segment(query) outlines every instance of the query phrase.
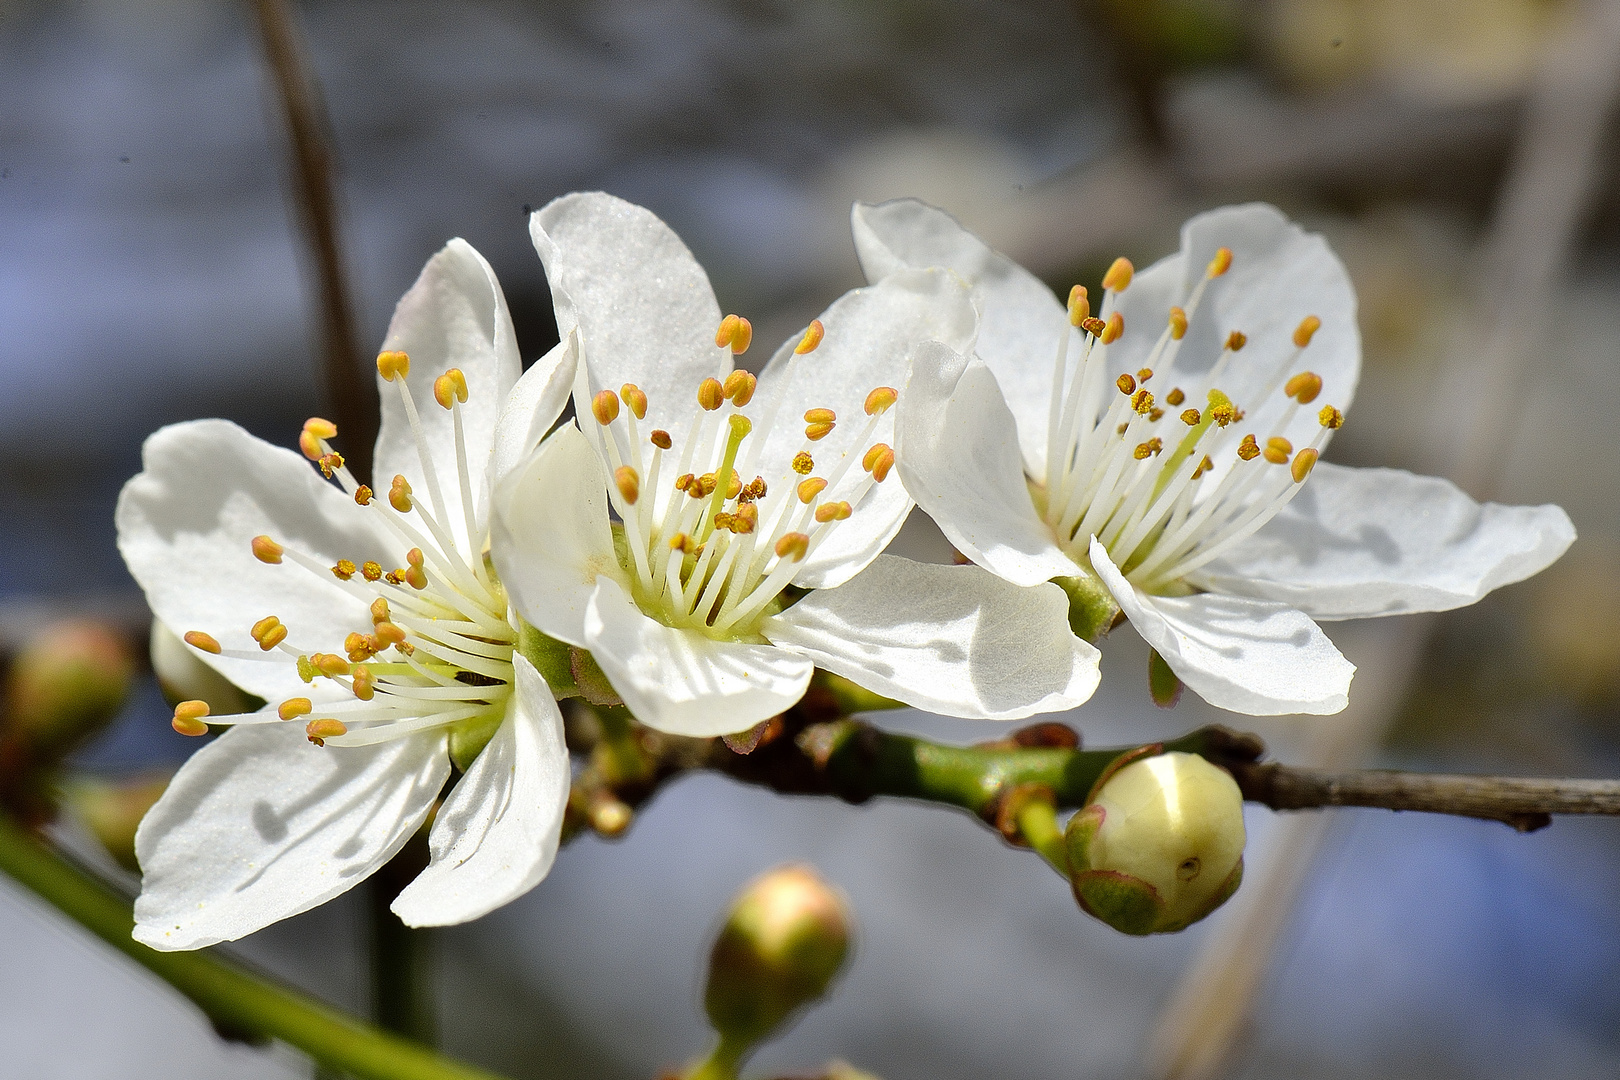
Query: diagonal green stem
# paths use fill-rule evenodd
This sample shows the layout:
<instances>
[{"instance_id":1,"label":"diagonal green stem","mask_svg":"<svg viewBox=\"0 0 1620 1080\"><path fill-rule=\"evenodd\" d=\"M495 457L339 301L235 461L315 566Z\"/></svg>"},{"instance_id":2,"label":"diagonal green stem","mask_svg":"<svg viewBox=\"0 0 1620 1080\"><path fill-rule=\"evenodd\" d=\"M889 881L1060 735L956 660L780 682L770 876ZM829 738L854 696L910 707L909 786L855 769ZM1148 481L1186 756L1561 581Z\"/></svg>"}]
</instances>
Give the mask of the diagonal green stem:
<instances>
[{"instance_id":1,"label":"diagonal green stem","mask_svg":"<svg viewBox=\"0 0 1620 1080\"><path fill-rule=\"evenodd\" d=\"M278 1039L299 1049L323 1066L362 1080L499 1080L494 1074L442 1057L432 1051L364 1024L293 990L274 984L208 952L157 952L141 944L131 936L134 923L130 904L91 876L67 862L6 817L0 815L0 869L64 913L166 981L198 1005L217 1024L246 1033Z\"/></svg>"}]
</instances>

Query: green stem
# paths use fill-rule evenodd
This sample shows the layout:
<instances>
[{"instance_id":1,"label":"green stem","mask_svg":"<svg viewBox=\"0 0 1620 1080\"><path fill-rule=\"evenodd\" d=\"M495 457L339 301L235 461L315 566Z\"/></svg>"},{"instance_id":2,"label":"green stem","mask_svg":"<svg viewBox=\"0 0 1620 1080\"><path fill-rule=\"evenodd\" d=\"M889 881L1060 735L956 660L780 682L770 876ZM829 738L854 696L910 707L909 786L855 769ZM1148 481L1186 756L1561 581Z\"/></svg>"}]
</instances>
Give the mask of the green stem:
<instances>
[{"instance_id":1,"label":"green stem","mask_svg":"<svg viewBox=\"0 0 1620 1080\"><path fill-rule=\"evenodd\" d=\"M751 1047L732 1041L722 1034L708 1056L692 1066L681 1076L681 1080L737 1080L740 1065Z\"/></svg>"},{"instance_id":2,"label":"green stem","mask_svg":"<svg viewBox=\"0 0 1620 1080\"><path fill-rule=\"evenodd\" d=\"M288 988L278 986L208 952L157 952L134 940L132 906L109 888L59 857L9 819L0 815L0 869L70 917L154 973L197 1004L215 1023L252 1034L279 1039L301 1050L322 1066L365 1080L499 1080L494 1074L443 1057L428 1049L377 1030Z\"/></svg>"},{"instance_id":3,"label":"green stem","mask_svg":"<svg viewBox=\"0 0 1620 1080\"><path fill-rule=\"evenodd\" d=\"M1055 805L1045 798L1029 798L1019 809L1016 819L1021 834L1026 842L1062 875L1068 879L1070 872L1063 830L1057 825Z\"/></svg>"}]
</instances>

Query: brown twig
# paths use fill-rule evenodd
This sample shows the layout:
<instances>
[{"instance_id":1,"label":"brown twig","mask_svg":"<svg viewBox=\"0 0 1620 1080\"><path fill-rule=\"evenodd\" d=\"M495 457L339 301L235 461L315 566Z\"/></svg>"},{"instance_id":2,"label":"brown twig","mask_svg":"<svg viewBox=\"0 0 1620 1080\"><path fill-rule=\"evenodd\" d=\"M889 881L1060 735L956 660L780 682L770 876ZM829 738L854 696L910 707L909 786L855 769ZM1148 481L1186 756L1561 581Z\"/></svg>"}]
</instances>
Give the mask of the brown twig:
<instances>
[{"instance_id":1,"label":"brown twig","mask_svg":"<svg viewBox=\"0 0 1620 1080\"><path fill-rule=\"evenodd\" d=\"M287 129L290 178L310 263L315 273L316 297L320 312L321 344L331 416L341 431L347 465L362 481L369 478L378 415L375 388L359 364L360 350L351 293L344 270L334 178L334 157L319 89L288 0L253 0L253 7Z\"/></svg>"}]
</instances>

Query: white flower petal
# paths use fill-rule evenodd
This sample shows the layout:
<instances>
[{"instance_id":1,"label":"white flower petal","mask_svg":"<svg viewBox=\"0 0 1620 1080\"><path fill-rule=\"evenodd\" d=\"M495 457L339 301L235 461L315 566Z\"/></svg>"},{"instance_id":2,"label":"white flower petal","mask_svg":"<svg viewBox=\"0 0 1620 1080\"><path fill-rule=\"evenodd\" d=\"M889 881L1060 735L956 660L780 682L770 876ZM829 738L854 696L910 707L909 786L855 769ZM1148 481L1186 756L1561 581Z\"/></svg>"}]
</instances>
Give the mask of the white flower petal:
<instances>
[{"instance_id":1,"label":"white flower petal","mask_svg":"<svg viewBox=\"0 0 1620 1080\"><path fill-rule=\"evenodd\" d=\"M851 211L856 250L868 280L877 281L906 267L947 266L972 285L973 301L982 313L976 352L995 375L1017 425L1017 436L1030 475L1044 476L1052 373L1062 333L1071 335L1067 366L1072 371L1080 356L1080 335L1069 326L1064 305L1040 280L972 234L946 212L914 199L900 199L876 205L856 203Z\"/></svg>"},{"instance_id":2,"label":"white flower petal","mask_svg":"<svg viewBox=\"0 0 1620 1080\"><path fill-rule=\"evenodd\" d=\"M445 505L436 508L460 546L467 538L456 464L456 445L452 414L434 401L434 381L450 368L459 368L467 380L469 397L461 406L470 488L476 501L483 497L496 422L522 369L509 310L492 268L470 244L456 238L434 255L396 307L382 350L404 351L412 358L406 384L411 392ZM373 469L377 489L384 489L394 475L404 475L422 500L430 491L397 383L385 383L378 375L381 415Z\"/></svg>"},{"instance_id":3,"label":"white flower petal","mask_svg":"<svg viewBox=\"0 0 1620 1080\"><path fill-rule=\"evenodd\" d=\"M592 596L587 617L587 648L631 712L646 725L672 734L706 737L743 731L795 705L806 689L814 666L806 660L771 646L715 641L696 632L671 628L644 615L615 581L603 576Z\"/></svg>"},{"instance_id":4,"label":"white flower petal","mask_svg":"<svg viewBox=\"0 0 1620 1080\"><path fill-rule=\"evenodd\" d=\"M676 234L650 211L609 195L597 192L569 194L531 215L530 232L551 286L559 334L564 337L578 327L580 355L587 366L590 393L635 382L649 397L644 431L660 428L670 432L678 448L696 408L696 390L703 377L725 378L732 368L731 352L713 343L721 315L706 273ZM575 403L579 414L588 416L589 400Z\"/></svg>"},{"instance_id":5,"label":"white flower petal","mask_svg":"<svg viewBox=\"0 0 1620 1080\"><path fill-rule=\"evenodd\" d=\"M495 429L490 468L491 487L498 486L505 476L531 456L561 415L573 390L578 358L577 335L569 334L530 367L512 388Z\"/></svg>"},{"instance_id":6,"label":"white flower petal","mask_svg":"<svg viewBox=\"0 0 1620 1080\"><path fill-rule=\"evenodd\" d=\"M1055 585L1016 587L977 567L932 565L881 554L866 571L838 589L813 591L779 615L764 620L760 631L773 642L869 689L925 710L958 717L1008 720L1076 707L1090 698L1098 683L1098 650L1069 632L1067 596Z\"/></svg>"},{"instance_id":7,"label":"white flower petal","mask_svg":"<svg viewBox=\"0 0 1620 1080\"><path fill-rule=\"evenodd\" d=\"M1119 572L1098 540L1091 540L1091 563L1140 635L1155 648L1185 684L1214 706L1248 715L1329 714L1344 710L1354 669L1310 617L1286 604L1209 592L1185 597L1153 596L1136 590Z\"/></svg>"},{"instance_id":8,"label":"white flower petal","mask_svg":"<svg viewBox=\"0 0 1620 1080\"><path fill-rule=\"evenodd\" d=\"M1295 351L1291 336L1303 318L1315 314L1323 323L1290 372L1313 371L1324 380L1318 402L1299 411L1282 435L1302 447L1318 433L1317 412L1323 403L1347 410L1359 378L1360 346L1354 291L1344 266L1321 236L1307 233L1273 207L1261 203L1219 208L1192 218L1182 228L1182 250L1138 274L1118 300L1125 327L1123 337L1108 349L1107 362L1112 373L1135 372L1144 365L1165 326L1170 305L1183 306L1219 247L1229 247L1234 254L1229 272L1211 282L1183 340L1172 371L1149 385L1161 400L1173 386L1189 386L1214 367L1231 330L1245 333L1248 342L1227 366L1219 385L1248 416L1230 429L1233 445L1241 433L1255 432L1263 441L1290 402L1278 391L1260 400L1273 375ZM1229 454L1218 460L1217 469L1228 467ZM1205 401L1191 400L1189 404L1202 409Z\"/></svg>"},{"instance_id":9,"label":"white flower petal","mask_svg":"<svg viewBox=\"0 0 1620 1080\"><path fill-rule=\"evenodd\" d=\"M984 362L968 358L939 343L924 343L913 352L909 382L896 410L896 466L909 493L959 551L974 562L1013 584L1028 586L1081 572L1057 545L1050 527L1036 514L1025 479L1013 418L1004 400L997 379Z\"/></svg>"},{"instance_id":10,"label":"white flower petal","mask_svg":"<svg viewBox=\"0 0 1620 1080\"><path fill-rule=\"evenodd\" d=\"M510 472L496 490L491 528L491 556L514 609L532 625L554 638L584 647L586 607L599 576L621 577L609 522L604 470L595 450L574 424L568 424L549 437L527 461Z\"/></svg>"},{"instance_id":11,"label":"white flower petal","mask_svg":"<svg viewBox=\"0 0 1620 1080\"><path fill-rule=\"evenodd\" d=\"M300 723L237 726L202 748L188 760L141 823L134 846L143 871L143 890L135 905L135 939L162 951L193 949L238 938L320 904L358 884L394 855L425 818L450 771L443 732L425 733L362 748L317 748L307 741Z\"/></svg>"},{"instance_id":12,"label":"white flower petal","mask_svg":"<svg viewBox=\"0 0 1620 1080\"><path fill-rule=\"evenodd\" d=\"M882 415L868 440L857 442L870 421L863 408L869 391L880 386L903 387L911 346L936 339L960 351L970 350L978 321L966 285L948 270L903 270L872 286L847 292L821 315L826 335L816 351L795 359L796 336L782 346L762 374L757 395L775 409L775 421L762 447L746 461L745 479L756 470L770 481L791 482L790 461L799 450L807 448L816 461L815 476L830 477L846 454L862 455L873 442L893 443L893 411ZM892 480L879 484L807 559L793 580L803 588L835 587L863 569L897 532L912 504L902 485ZM805 442L803 412L814 407L832 408L838 418L834 432L814 443ZM822 496L824 502L850 498L867 477L856 459L841 482Z\"/></svg>"},{"instance_id":13,"label":"white flower petal","mask_svg":"<svg viewBox=\"0 0 1620 1080\"><path fill-rule=\"evenodd\" d=\"M1302 492L1258 533L1193 576L1193 584L1215 591L1262 598L1293 605L1317 619L1328 620L1450 609L1474 603L1493 589L1533 576L1559 558L1576 537L1568 516L1559 506L1480 505L1447 480L1386 468L1351 468L1319 462Z\"/></svg>"},{"instance_id":14,"label":"white flower petal","mask_svg":"<svg viewBox=\"0 0 1620 1080\"><path fill-rule=\"evenodd\" d=\"M297 453L267 444L225 420L202 420L165 427L148 438L143 449L143 471L124 485L115 516L121 553L156 616L180 635L193 630L209 633L227 649L259 651L249 632L254 623L273 613L289 628L289 644L309 650L337 651L346 633L371 625L367 604L346 592L334 578L314 574L290 561L270 566L252 555L251 538L264 534L329 566L341 558L401 566L403 552L383 539L371 518ZM237 686L265 699L310 695L291 662L269 663L198 654Z\"/></svg>"},{"instance_id":15,"label":"white flower petal","mask_svg":"<svg viewBox=\"0 0 1620 1080\"><path fill-rule=\"evenodd\" d=\"M516 684L506 719L440 808L429 836L432 862L395 900L391 909L408 926L447 925L470 921L525 894L547 875L557 852L563 815L569 795L571 773L561 714L545 681L523 656L513 656Z\"/></svg>"}]
</instances>

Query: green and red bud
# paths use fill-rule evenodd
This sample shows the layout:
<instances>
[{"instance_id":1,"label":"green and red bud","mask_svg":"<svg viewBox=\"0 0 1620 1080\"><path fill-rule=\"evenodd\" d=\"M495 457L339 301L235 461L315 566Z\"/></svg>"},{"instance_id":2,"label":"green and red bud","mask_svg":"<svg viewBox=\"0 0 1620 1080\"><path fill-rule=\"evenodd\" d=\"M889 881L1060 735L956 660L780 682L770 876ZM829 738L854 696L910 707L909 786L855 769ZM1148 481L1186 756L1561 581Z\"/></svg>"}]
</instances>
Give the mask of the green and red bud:
<instances>
[{"instance_id":1,"label":"green and red bud","mask_svg":"<svg viewBox=\"0 0 1620 1080\"><path fill-rule=\"evenodd\" d=\"M58 761L112 721L128 696L135 665L127 644L116 632L97 621L65 620L48 626L28 640L14 658L6 681L6 740L18 746L37 764Z\"/></svg>"},{"instance_id":2,"label":"green and red bud","mask_svg":"<svg viewBox=\"0 0 1620 1080\"><path fill-rule=\"evenodd\" d=\"M1242 876L1245 836L1241 792L1229 773L1198 755L1180 752L1154 753L1149 749L1124 755L1100 779L1085 808L1072 817L1066 829L1065 842L1075 896L1084 910L1124 933L1138 935L1178 931L1210 914L1236 891Z\"/></svg>"}]
</instances>

